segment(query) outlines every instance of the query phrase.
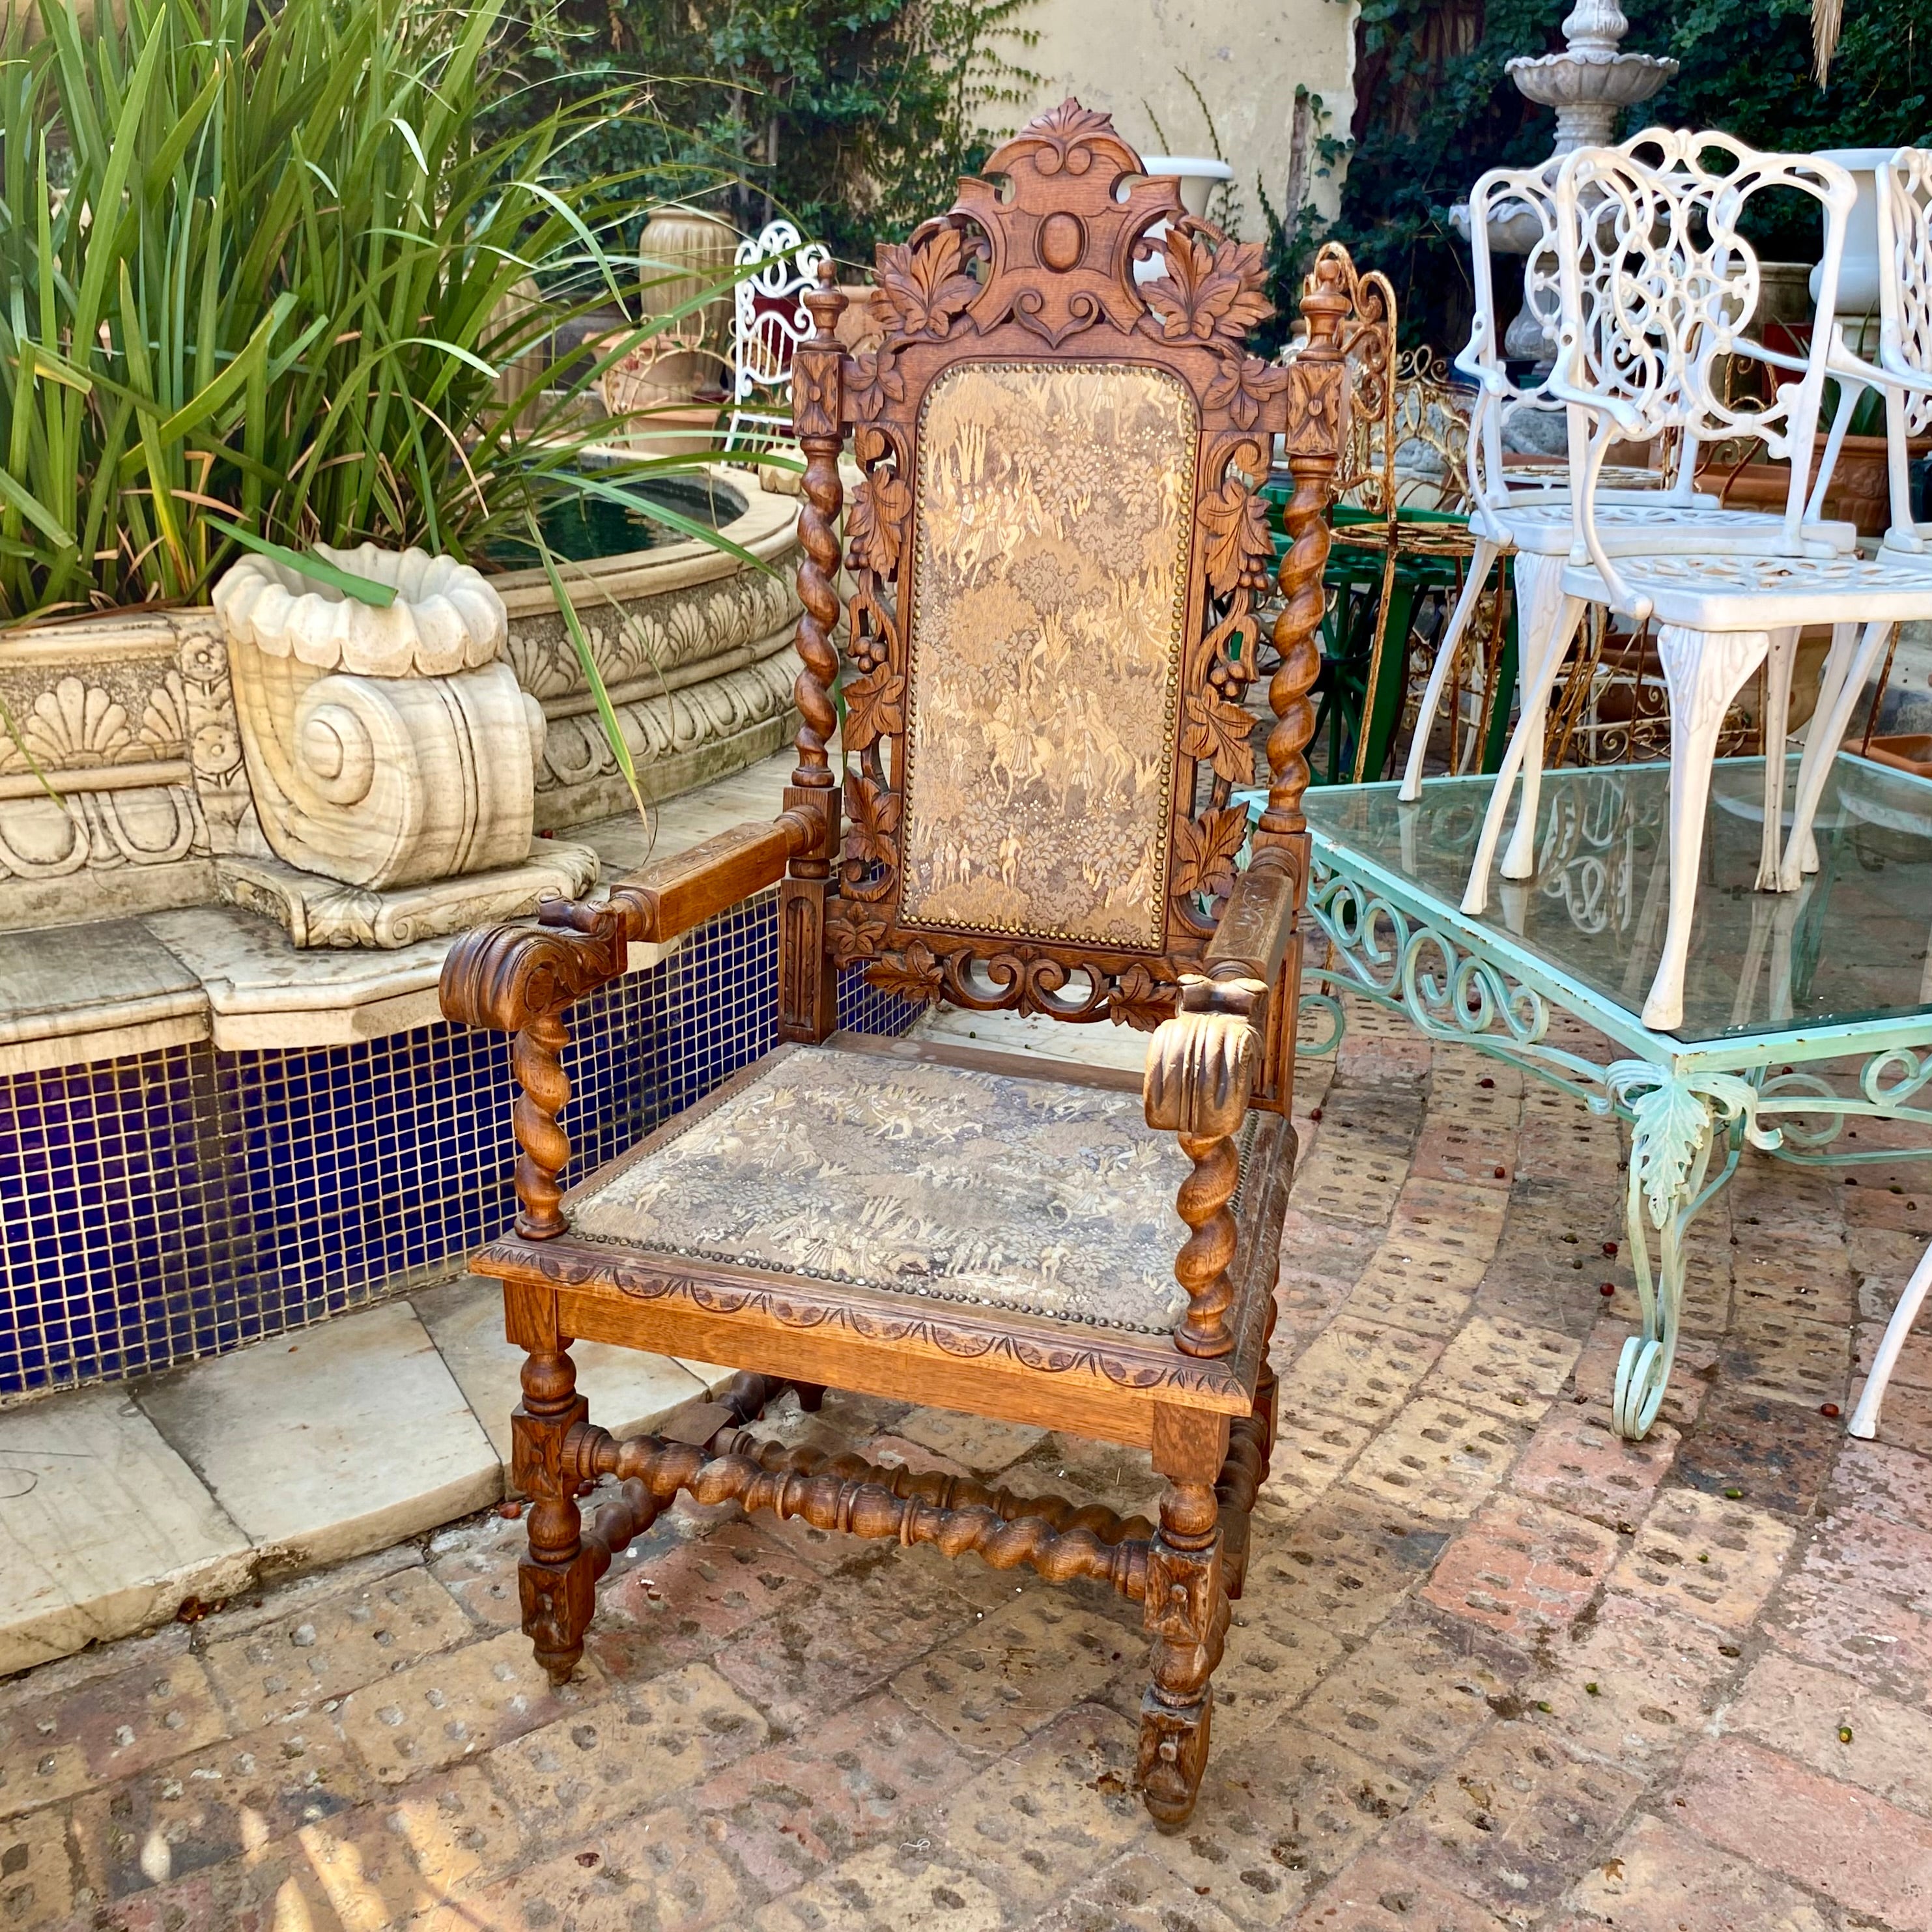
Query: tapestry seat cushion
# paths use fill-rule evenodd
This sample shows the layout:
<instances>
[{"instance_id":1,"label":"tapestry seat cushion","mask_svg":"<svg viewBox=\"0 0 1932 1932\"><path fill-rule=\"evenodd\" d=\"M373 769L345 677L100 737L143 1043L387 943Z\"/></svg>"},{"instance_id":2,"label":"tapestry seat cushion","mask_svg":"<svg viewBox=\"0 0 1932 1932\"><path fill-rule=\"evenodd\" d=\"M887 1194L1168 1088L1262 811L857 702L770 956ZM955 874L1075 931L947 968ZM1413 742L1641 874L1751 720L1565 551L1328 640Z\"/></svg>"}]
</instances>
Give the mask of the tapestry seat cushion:
<instances>
[{"instance_id":1,"label":"tapestry seat cushion","mask_svg":"<svg viewBox=\"0 0 1932 1932\"><path fill-rule=\"evenodd\" d=\"M1172 1136L1148 1129L1138 1090L993 1070L827 1046L779 1048L739 1085L690 1112L638 1154L607 1168L572 1194L566 1210L578 1238L631 1250L739 1264L806 1278L1140 1334L1168 1333L1186 1304L1172 1269L1187 1230L1174 1208L1177 1191L1192 1169Z\"/></svg>"}]
</instances>

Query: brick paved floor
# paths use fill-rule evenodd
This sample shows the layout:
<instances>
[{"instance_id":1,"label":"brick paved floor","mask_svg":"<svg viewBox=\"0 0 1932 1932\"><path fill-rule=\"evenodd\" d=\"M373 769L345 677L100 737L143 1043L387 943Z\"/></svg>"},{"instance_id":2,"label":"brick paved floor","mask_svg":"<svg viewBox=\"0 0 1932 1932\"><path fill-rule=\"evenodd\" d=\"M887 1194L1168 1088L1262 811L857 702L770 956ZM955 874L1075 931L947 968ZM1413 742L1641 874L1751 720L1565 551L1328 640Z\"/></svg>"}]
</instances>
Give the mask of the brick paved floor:
<instances>
[{"instance_id":1,"label":"brick paved floor","mask_svg":"<svg viewBox=\"0 0 1932 1932\"><path fill-rule=\"evenodd\" d=\"M1691 1342L1666 1420L1640 1449L1609 1434L1603 1397L1634 1299L1619 1241L1618 1132L1568 1100L1360 1013L1336 1068L1304 1066L1300 1103L1311 1120L1280 1283L1283 1431L1217 1690L1214 1751L1194 1826L1173 1839L1154 1832L1128 1783L1146 1648L1130 1608L1099 1594L724 1513L677 1512L616 1566L578 1680L553 1694L514 1628L518 1524L492 1516L0 1686L0 1925L173 1932L697 1931L699 1928L1130 1932L1473 1932L1500 1926L1707 1932L1932 1928L1932 1347L1907 1354L1880 1445L1852 1444L1819 1408L1847 1394L1919 1244L1918 1168L1846 1184L1753 1160L1696 1240ZM1156 1493L1143 1456L1016 1428L836 1396L820 1421L776 1418L794 1436L832 1426L892 1455L1140 1506Z\"/></svg>"}]
</instances>

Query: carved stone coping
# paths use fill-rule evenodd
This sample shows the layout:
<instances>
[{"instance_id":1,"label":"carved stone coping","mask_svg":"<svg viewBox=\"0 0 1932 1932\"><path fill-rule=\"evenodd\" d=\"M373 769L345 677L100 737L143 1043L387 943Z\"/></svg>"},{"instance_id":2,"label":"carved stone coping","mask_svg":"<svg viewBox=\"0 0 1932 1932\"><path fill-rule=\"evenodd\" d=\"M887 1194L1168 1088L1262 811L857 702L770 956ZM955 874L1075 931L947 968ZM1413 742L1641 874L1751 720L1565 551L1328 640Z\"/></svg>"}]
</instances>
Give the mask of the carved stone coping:
<instances>
[{"instance_id":1,"label":"carved stone coping","mask_svg":"<svg viewBox=\"0 0 1932 1932\"><path fill-rule=\"evenodd\" d=\"M263 1052L356 1044L428 1025L440 1019L436 985L452 938L430 938L392 951L298 950L263 920L233 908L213 904L0 935L0 1077L113 1058L207 1040L224 1051ZM792 760L788 756L727 781L714 796L694 793L667 806L650 841L632 814L591 829L608 880L652 859L672 857L729 825L777 814ZM648 970L677 946L634 945L627 970Z\"/></svg>"}]
</instances>

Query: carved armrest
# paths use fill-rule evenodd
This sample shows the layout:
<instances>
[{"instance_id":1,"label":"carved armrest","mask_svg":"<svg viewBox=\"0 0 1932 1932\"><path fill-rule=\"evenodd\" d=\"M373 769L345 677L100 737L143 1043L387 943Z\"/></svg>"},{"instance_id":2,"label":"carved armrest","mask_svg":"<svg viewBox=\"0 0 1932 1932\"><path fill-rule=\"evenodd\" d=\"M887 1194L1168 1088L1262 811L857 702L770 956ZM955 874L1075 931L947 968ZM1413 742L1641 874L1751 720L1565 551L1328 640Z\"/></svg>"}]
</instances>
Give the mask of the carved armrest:
<instances>
[{"instance_id":1,"label":"carved armrest","mask_svg":"<svg viewBox=\"0 0 1932 1932\"><path fill-rule=\"evenodd\" d=\"M1156 1030L1150 1043L1144 1086L1144 1116L1150 1128L1176 1132L1195 1169L1179 1190L1176 1208L1191 1232L1175 1261L1175 1276L1190 1297L1187 1312L1174 1332L1177 1347L1193 1356L1215 1358L1232 1352L1236 1339L1224 1319L1234 1292L1228 1271L1236 1251L1237 1226L1229 1204L1240 1179L1238 1144L1262 1055L1261 1018L1265 1010L1269 983L1259 977L1186 975L1181 980L1180 1010Z\"/></svg>"},{"instance_id":2,"label":"carved armrest","mask_svg":"<svg viewBox=\"0 0 1932 1932\"><path fill-rule=\"evenodd\" d=\"M1297 881L1292 874L1281 868L1249 869L1238 875L1202 960L1208 977L1217 981L1239 978L1255 979L1270 988L1276 984L1294 929Z\"/></svg>"},{"instance_id":3,"label":"carved armrest","mask_svg":"<svg viewBox=\"0 0 1932 1932\"><path fill-rule=\"evenodd\" d=\"M633 943L664 943L691 930L782 878L790 860L812 849L819 838L817 828L808 814L793 809L767 824L749 823L735 826L671 859L658 862L619 880L611 887L610 903L623 909L628 940Z\"/></svg>"},{"instance_id":4,"label":"carved armrest","mask_svg":"<svg viewBox=\"0 0 1932 1932\"><path fill-rule=\"evenodd\" d=\"M781 878L792 856L818 850L827 838L828 814L806 808L789 808L770 824L744 824L618 881L604 904L559 902L544 905L536 925L500 925L465 934L446 955L439 985L442 1012L452 1022L516 1034L514 1070L521 1090L512 1118L520 1153L515 1168L518 1232L530 1239L550 1239L566 1232L559 1178L570 1156L570 1139L556 1119L571 1094L562 1057L569 1040L563 1013L573 1002L626 971L630 944L670 940Z\"/></svg>"},{"instance_id":5,"label":"carved armrest","mask_svg":"<svg viewBox=\"0 0 1932 1932\"><path fill-rule=\"evenodd\" d=\"M482 928L459 939L446 958L439 986L442 1011L452 1021L498 1030L520 1031L542 1015L556 1012L625 971L631 944L665 943L782 878L791 857L811 848L818 835L808 814L788 810L772 822L742 824L618 880L603 904L554 901L540 909L538 922Z\"/></svg>"}]
</instances>

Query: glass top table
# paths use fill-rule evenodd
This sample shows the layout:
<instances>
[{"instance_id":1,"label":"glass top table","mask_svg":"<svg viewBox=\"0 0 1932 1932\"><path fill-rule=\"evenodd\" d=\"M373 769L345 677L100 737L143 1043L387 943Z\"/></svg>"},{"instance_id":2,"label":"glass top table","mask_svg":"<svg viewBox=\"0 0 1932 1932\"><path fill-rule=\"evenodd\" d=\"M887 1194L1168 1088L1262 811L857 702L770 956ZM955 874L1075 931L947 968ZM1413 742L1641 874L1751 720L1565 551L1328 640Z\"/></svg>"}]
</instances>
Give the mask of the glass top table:
<instances>
[{"instance_id":1,"label":"glass top table","mask_svg":"<svg viewBox=\"0 0 1932 1932\"><path fill-rule=\"evenodd\" d=\"M1863 1114L1932 1124L1921 1094L1932 1078L1932 782L1844 753L1831 770L1816 826L1819 868L1792 893L1757 892L1764 784L1761 758L1720 760L1714 772L1682 1025L1669 1034L1646 1028L1640 1016L1663 945L1667 907L1668 765L1561 770L1544 775L1532 879L1496 881L1488 914L1472 917L1459 909L1492 779L1438 777L1405 806L1394 783L1310 788L1302 802L1313 847L1310 910L1331 943L1326 992L1310 994L1340 1040L1342 989L1403 1013L1422 1030L1515 1063L1631 1124L1626 1216L1646 1322L1619 1365L1612 1414L1625 1435L1642 1436L1660 1406L1676 1347L1685 1234L1696 1215L1733 1172L1745 1144L1804 1163L1900 1159L1900 1150L1849 1150L1840 1138L1846 1120ZM1609 1038L1621 1057L1594 1060L1548 1037L1552 1011L1571 1013Z\"/></svg>"}]
</instances>

